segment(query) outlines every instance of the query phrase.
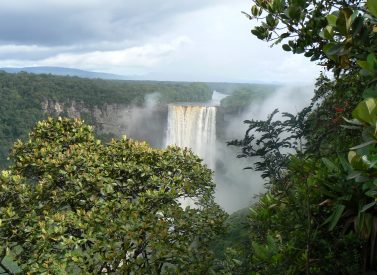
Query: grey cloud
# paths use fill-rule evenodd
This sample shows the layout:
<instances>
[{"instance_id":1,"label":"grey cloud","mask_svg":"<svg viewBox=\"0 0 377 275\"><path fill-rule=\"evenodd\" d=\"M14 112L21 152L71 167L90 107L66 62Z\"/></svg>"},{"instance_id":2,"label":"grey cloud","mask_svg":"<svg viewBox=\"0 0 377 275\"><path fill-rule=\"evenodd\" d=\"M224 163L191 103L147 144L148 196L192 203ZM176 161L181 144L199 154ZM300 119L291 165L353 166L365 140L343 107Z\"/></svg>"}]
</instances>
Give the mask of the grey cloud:
<instances>
[{"instance_id":1,"label":"grey cloud","mask_svg":"<svg viewBox=\"0 0 377 275\"><path fill-rule=\"evenodd\" d=\"M263 82L279 81L286 82L296 82L299 78L304 82L312 81L319 70L301 55L292 55L281 50L279 46L270 49L266 43L258 40L250 34L250 22L239 11L249 9L250 0L78 0L15 0L11 1L0 1L0 66L20 67L29 66L52 66L73 67L86 70L99 71L131 76L135 75L141 79L198 81ZM184 36L185 43L176 43Z\"/></svg>"},{"instance_id":2,"label":"grey cloud","mask_svg":"<svg viewBox=\"0 0 377 275\"><path fill-rule=\"evenodd\" d=\"M52 45L67 45L80 42L84 43L98 39L108 39L110 34L106 35L104 30L97 27L100 20L103 29L110 24L98 14L98 18L96 20L94 14L80 10L75 11L71 10L62 10L64 11L55 10L33 11L26 13L21 12L9 13L0 8L0 36L1 41L6 43L25 44Z\"/></svg>"},{"instance_id":3,"label":"grey cloud","mask_svg":"<svg viewBox=\"0 0 377 275\"><path fill-rule=\"evenodd\" d=\"M69 1L17 0L16 4L0 3L0 40L4 43L48 45L69 45L75 43L87 43L97 41L110 41L131 40L145 36L155 35L164 30L164 26L173 18L179 14L203 8L222 1L206 1L192 0L188 1L166 0L162 1L156 0L143 0L139 1L129 0L123 1L117 0Z\"/></svg>"}]
</instances>

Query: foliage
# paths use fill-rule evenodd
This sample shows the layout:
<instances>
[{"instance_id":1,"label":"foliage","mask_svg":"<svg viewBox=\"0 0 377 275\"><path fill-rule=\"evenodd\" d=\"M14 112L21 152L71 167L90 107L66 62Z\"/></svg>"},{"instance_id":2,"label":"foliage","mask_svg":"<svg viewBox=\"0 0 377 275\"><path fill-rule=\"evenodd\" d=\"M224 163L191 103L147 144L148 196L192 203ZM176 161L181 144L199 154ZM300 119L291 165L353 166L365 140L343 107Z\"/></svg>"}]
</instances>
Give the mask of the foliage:
<instances>
[{"instance_id":1,"label":"foliage","mask_svg":"<svg viewBox=\"0 0 377 275\"><path fill-rule=\"evenodd\" d=\"M211 247L215 254L216 260L214 267L215 272L229 273L234 274L245 274L249 270L248 261L250 254L247 248L250 246L249 229L249 224L246 218L249 212L249 208L245 208L232 213L225 221L226 230L223 234L218 236L218 238L213 241Z\"/></svg>"},{"instance_id":2,"label":"foliage","mask_svg":"<svg viewBox=\"0 0 377 275\"><path fill-rule=\"evenodd\" d=\"M295 0L291 1L279 0L266 1L262 0L256 0L254 5L251 10L251 14L245 14L251 19L255 18L259 19L259 25L253 28L252 33L260 39L268 41L272 41L276 44L286 41L288 42L281 47L287 51L293 51L293 53L303 53L313 61L320 60L322 65L333 70L337 74L344 70L351 70L354 68L355 54L359 54L359 58L365 57L376 48L376 38L373 27L376 16L373 11L375 4L375 0L369 0L366 9L364 0L351 0L346 2L341 0L326 0L322 1L310 0Z\"/></svg>"},{"instance_id":3,"label":"foliage","mask_svg":"<svg viewBox=\"0 0 377 275\"><path fill-rule=\"evenodd\" d=\"M327 206L328 196L323 187L338 184L339 178L343 178L344 188L349 185L344 172L339 171L335 174L321 162L294 157L289 162L288 173L285 179L289 184L290 188L284 190L272 190L261 197L259 202L253 208L250 215L252 227L252 239L253 247L252 270L267 274L299 274L303 273L316 274L327 274L331 273L344 274L358 274L362 272L362 255L359 250L365 243L356 237L352 231L344 235L342 228L338 228L328 231L324 224L331 211Z\"/></svg>"},{"instance_id":4,"label":"foliage","mask_svg":"<svg viewBox=\"0 0 377 275\"><path fill-rule=\"evenodd\" d=\"M303 146L302 141L305 131L305 120L308 114L311 110L311 106L304 109L295 116L288 113L283 113L281 117L286 118L284 121L274 119L274 116L278 114L277 108L269 115L266 121L256 120L245 120L244 123L249 125L243 140L234 140L227 143L231 145L242 147L242 153L238 155L239 158L250 157L255 157L259 159L253 165L244 169L254 169L262 172L262 178L269 178L271 182L277 184L282 181L283 175L286 168L289 157L292 153L292 149L296 152L301 152Z\"/></svg>"},{"instance_id":5,"label":"foliage","mask_svg":"<svg viewBox=\"0 0 377 275\"><path fill-rule=\"evenodd\" d=\"M38 123L25 142L18 140L13 147L11 156L15 163L2 172L0 178L0 237L3 243L2 256L13 254L13 258L24 272L43 274L66 273L72 274L109 272L118 274L133 273L137 274L180 273L206 273L210 269L212 256L208 249L209 242L221 231L225 215L213 201L214 186L211 171L190 151L172 147L165 150L152 149L146 144L133 141L125 138L105 144L95 138L91 129L79 120L50 118ZM180 207L183 199L192 199L196 207Z\"/></svg>"},{"instance_id":6,"label":"foliage","mask_svg":"<svg viewBox=\"0 0 377 275\"><path fill-rule=\"evenodd\" d=\"M347 129L343 127L345 116L350 116L357 103L362 99L362 95L363 86L357 73L350 73L344 78L338 78L335 82L322 74L317 80L315 94L313 101L318 103L315 106L315 111L309 114L306 126L310 135L305 135L307 152L315 155L319 157L324 156L331 157L341 152L346 153L349 147L358 142L359 134L353 129Z\"/></svg>"},{"instance_id":7,"label":"foliage","mask_svg":"<svg viewBox=\"0 0 377 275\"><path fill-rule=\"evenodd\" d=\"M34 75L22 72L17 74L10 74L0 71L0 167L5 167L9 162L5 161L13 142L19 138L26 138L28 133L36 122L44 118L48 115L56 115L43 113L42 104L47 101L69 105L73 102L82 104L89 111L84 120L95 125L92 113L95 107L101 108L106 104L120 104L124 106L143 105L146 96L155 94L160 104L165 104L178 101L207 101L211 99L212 92L206 84L200 83L159 82L147 81L124 81L93 79L87 79L76 77L45 75L47 74Z\"/></svg>"},{"instance_id":8,"label":"foliage","mask_svg":"<svg viewBox=\"0 0 377 275\"><path fill-rule=\"evenodd\" d=\"M323 74L318 78L311 108L302 121L291 119L292 126L298 130L298 136L284 128L284 121L272 121L271 116L265 121L246 121L250 127L244 139L232 143L242 147L242 157L258 157L256 169L263 171L269 182L267 193L261 196L258 203L253 206L250 216L251 248L252 254L250 271L259 274L358 274L377 271L376 239L377 235L377 192L376 188L377 138L376 133L377 111L377 58L377 2L373 0L362 1L314 0L275 0L269 1L255 0L250 13L244 13L251 19L258 19L258 24L251 32L259 38L276 44L286 41L281 48L294 53L302 53L334 73L334 79L328 78ZM296 154L278 155L281 150L290 146L301 139L306 145ZM276 163L270 161L268 153L277 155ZM260 131L258 136L249 131ZM287 114L288 119L295 117ZM269 127L277 128L271 131Z\"/></svg>"}]
</instances>

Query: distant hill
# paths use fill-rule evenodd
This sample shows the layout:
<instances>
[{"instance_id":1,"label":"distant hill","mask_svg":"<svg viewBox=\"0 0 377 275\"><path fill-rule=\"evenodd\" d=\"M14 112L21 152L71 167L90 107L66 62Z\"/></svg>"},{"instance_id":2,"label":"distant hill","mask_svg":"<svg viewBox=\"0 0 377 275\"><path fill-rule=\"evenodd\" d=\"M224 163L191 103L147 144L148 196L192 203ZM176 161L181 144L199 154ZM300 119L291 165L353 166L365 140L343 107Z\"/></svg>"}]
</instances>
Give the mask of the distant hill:
<instances>
[{"instance_id":1,"label":"distant hill","mask_svg":"<svg viewBox=\"0 0 377 275\"><path fill-rule=\"evenodd\" d=\"M22 71L35 74L48 74L66 76L74 76L86 78L97 78L106 79L125 80L130 79L125 76L107 73L87 71L78 69L61 67L52 67L44 66L42 67L25 67L21 68L9 67L0 68L0 70L4 71L8 73L18 73Z\"/></svg>"}]
</instances>

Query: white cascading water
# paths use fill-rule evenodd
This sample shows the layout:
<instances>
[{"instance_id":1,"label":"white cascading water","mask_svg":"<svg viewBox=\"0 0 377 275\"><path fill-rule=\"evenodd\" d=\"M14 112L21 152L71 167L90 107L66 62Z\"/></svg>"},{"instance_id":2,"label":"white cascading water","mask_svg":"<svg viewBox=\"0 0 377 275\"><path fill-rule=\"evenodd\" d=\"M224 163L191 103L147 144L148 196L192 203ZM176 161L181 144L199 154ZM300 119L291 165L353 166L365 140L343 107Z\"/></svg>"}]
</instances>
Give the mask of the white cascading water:
<instances>
[{"instance_id":1,"label":"white cascading water","mask_svg":"<svg viewBox=\"0 0 377 275\"><path fill-rule=\"evenodd\" d=\"M167 145L176 145L183 148L187 147L192 149L194 153L203 158L208 167L214 170L215 168L215 152L216 130L216 107L184 104L180 105L176 104L170 104L168 112L168 122L167 137L166 141Z\"/></svg>"}]
</instances>

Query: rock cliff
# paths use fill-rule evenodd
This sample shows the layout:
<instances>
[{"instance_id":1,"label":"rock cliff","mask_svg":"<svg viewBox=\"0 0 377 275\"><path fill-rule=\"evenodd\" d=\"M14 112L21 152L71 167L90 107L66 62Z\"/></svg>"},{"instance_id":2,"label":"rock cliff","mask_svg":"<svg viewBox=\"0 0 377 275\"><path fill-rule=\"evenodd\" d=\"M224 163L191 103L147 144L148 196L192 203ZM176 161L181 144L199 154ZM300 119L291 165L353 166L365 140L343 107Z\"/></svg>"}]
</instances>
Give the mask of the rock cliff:
<instances>
[{"instance_id":1,"label":"rock cliff","mask_svg":"<svg viewBox=\"0 0 377 275\"><path fill-rule=\"evenodd\" d=\"M100 107L96 106L90 107L82 102L69 101L65 103L47 99L42 102L42 108L43 112L53 116L66 116L74 118L79 117L89 124L94 126L96 132L100 134L111 134L117 137L124 135L134 139L143 140L147 141L153 146L158 147L162 147L164 142L167 116L167 106L148 106L148 108L137 106L128 106L117 104L104 104Z\"/></svg>"}]
</instances>

